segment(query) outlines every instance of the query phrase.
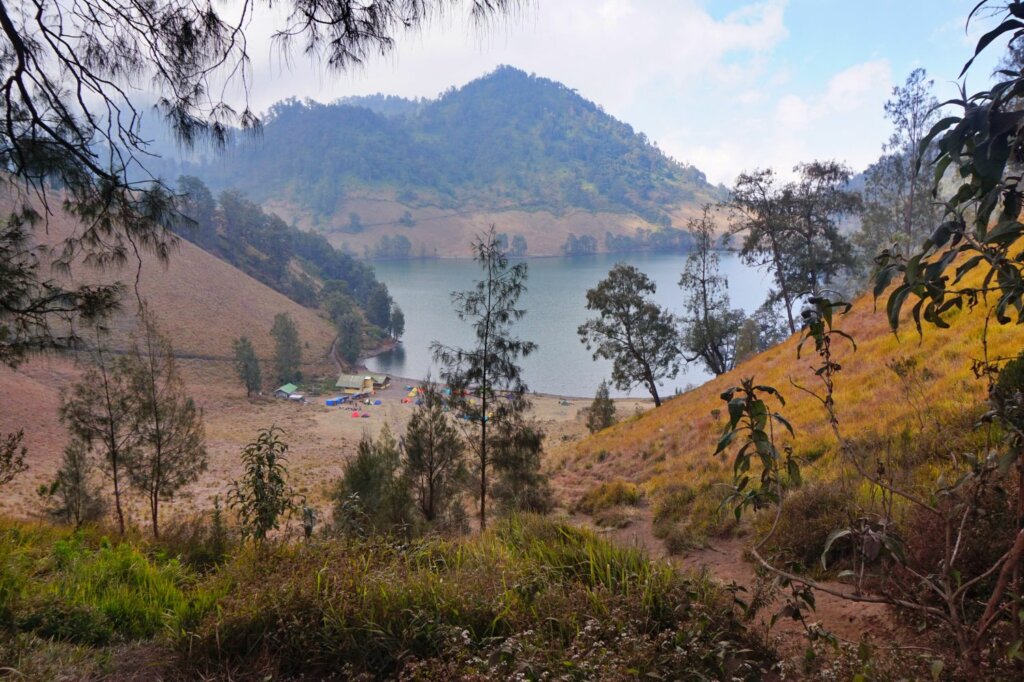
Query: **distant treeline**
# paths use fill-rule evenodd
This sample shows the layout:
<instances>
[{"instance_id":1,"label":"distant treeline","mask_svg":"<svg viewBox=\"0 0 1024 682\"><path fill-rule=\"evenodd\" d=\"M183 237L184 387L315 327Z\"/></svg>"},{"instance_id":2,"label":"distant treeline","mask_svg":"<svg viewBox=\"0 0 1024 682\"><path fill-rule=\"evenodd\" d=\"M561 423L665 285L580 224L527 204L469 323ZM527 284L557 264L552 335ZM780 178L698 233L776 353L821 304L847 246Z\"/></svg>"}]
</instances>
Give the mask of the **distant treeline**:
<instances>
[{"instance_id":1,"label":"distant treeline","mask_svg":"<svg viewBox=\"0 0 1024 682\"><path fill-rule=\"evenodd\" d=\"M372 268L349 254L334 248L323 235L304 231L289 225L276 215L265 211L238 190L223 191L216 198L202 181L192 176L183 176L179 179L180 209L193 223L180 229L182 236L296 302L307 307L322 307L326 292L335 297L342 296L361 310L368 321L382 330L389 329L392 301L385 284L377 280Z\"/></svg>"}]
</instances>

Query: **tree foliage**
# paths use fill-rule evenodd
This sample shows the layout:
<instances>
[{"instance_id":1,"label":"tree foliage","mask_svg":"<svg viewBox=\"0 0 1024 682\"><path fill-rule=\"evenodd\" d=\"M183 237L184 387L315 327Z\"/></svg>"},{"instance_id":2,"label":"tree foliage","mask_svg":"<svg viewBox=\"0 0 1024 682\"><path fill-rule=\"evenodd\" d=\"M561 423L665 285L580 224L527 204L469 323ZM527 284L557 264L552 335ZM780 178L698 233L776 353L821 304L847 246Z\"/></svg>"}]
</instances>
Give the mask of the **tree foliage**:
<instances>
[{"instance_id":1,"label":"tree foliage","mask_svg":"<svg viewBox=\"0 0 1024 682\"><path fill-rule=\"evenodd\" d=\"M405 317L401 308L396 303L391 308L389 333L394 340L398 340L404 335L405 327Z\"/></svg>"},{"instance_id":2,"label":"tree foliage","mask_svg":"<svg viewBox=\"0 0 1024 682\"><path fill-rule=\"evenodd\" d=\"M87 522L99 521L106 512L106 504L97 485L91 480L94 467L87 444L73 437L63 450L61 465L53 481L48 485L41 485L37 492L46 504L45 513L66 523L73 524L76 528Z\"/></svg>"},{"instance_id":3,"label":"tree foliage","mask_svg":"<svg viewBox=\"0 0 1024 682\"><path fill-rule=\"evenodd\" d=\"M137 455L125 462L130 482L146 496L154 537L159 537L159 502L172 498L182 487L195 481L208 465L202 414L191 398L186 395L183 382L178 372L170 342L160 331L151 313L143 309L140 329L124 359L128 387L132 394L132 415L137 445Z\"/></svg>"},{"instance_id":4,"label":"tree foliage","mask_svg":"<svg viewBox=\"0 0 1024 682\"><path fill-rule=\"evenodd\" d=\"M362 320L358 314L353 312L343 314L337 322L338 338L338 350L342 358L351 365L355 364L359 359L362 348L363 327Z\"/></svg>"},{"instance_id":5,"label":"tree foliage","mask_svg":"<svg viewBox=\"0 0 1024 682\"><path fill-rule=\"evenodd\" d=\"M1019 101L1024 92L1024 76L1020 71L1004 70L998 73L1000 80L989 89L946 103L960 110L939 120L921 141L918 149L927 149L934 142L935 156L931 170L934 188L950 169L962 182L945 207L945 215L919 249L906 255L888 248L881 253L874 291L880 297L895 280L898 284L888 292L887 313L894 331L898 327L903 306L913 299L911 314L919 333L924 322L941 327L949 326L945 316L966 306L972 308L990 296L991 313L999 324L1024 320L1024 269L1018 253L1024 230L1020 215L1024 200L1020 174L1007 172L1009 165L1024 159L1024 110L1019 109ZM981 2L976 9L998 7L1005 8L1004 22L978 40L978 54L999 37L1009 38L1011 46L1020 45L1024 34L1024 3L1015 0L1011 2ZM977 271L982 275L979 284L968 276ZM929 160L918 156L919 166Z\"/></svg>"},{"instance_id":6,"label":"tree foliage","mask_svg":"<svg viewBox=\"0 0 1024 682\"><path fill-rule=\"evenodd\" d=\"M917 160L922 153L927 161L934 157L934 148L920 149L922 140L941 116L939 106L932 93L933 81L928 80L924 69L918 68L911 72L904 85L893 88L892 98L885 103L885 112L894 127L891 136L883 148L883 155L865 171L864 204L861 229L853 236L867 269L872 271L874 257L882 250L896 245L903 254L915 249L941 219L942 205L931 194L932 179L928 172L920 172Z\"/></svg>"},{"instance_id":7,"label":"tree foliage","mask_svg":"<svg viewBox=\"0 0 1024 682\"><path fill-rule=\"evenodd\" d=\"M658 390L658 382L675 377L679 370L681 357L674 317L649 298L656 292L656 285L648 277L633 266L620 263L594 288L587 291L587 309L598 312L598 317L589 320L578 327L578 334L588 350L594 350L594 359L602 357L613 361L612 379L617 389L626 390L642 384L653 397L656 406L662 405Z\"/></svg>"},{"instance_id":8,"label":"tree foliage","mask_svg":"<svg viewBox=\"0 0 1024 682\"><path fill-rule=\"evenodd\" d=\"M470 291L452 292L452 302L461 321L470 321L476 343L469 348L447 346L435 341L431 346L434 358L441 364L441 377L451 392L451 405L475 432L470 440L475 455L479 487L478 498L481 529L486 527L486 511L489 483L491 440L490 431L517 417L527 406L526 385L522 379L520 360L536 350L536 344L516 337L512 330L514 323L522 319L526 311L517 304L526 287L527 265L524 261L510 266L493 224L489 231L477 237L472 246L475 259L483 271L483 276Z\"/></svg>"},{"instance_id":9,"label":"tree foliage","mask_svg":"<svg viewBox=\"0 0 1024 682\"><path fill-rule=\"evenodd\" d=\"M291 316L286 313L277 313L275 317L270 333L274 339L275 345L274 362L275 380L281 384L301 381L302 376L300 367L302 360L301 355L302 351L297 328Z\"/></svg>"},{"instance_id":10,"label":"tree foliage","mask_svg":"<svg viewBox=\"0 0 1024 682\"><path fill-rule=\"evenodd\" d=\"M228 505L236 511L243 534L263 543L269 533L279 528L281 517L295 509L294 494L287 481L288 472L286 467L288 446L282 439L283 430L274 426L258 431L257 437L243 448L242 457L244 471L241 481L233 480L228 496Z\"/></svg>"},{"instance_id":11,"label":"tree foliage","mask_svg":"<svg viewBox=\"0 0 1024 682\"><path fill-rule=\"evenodd\" d=\"M259 393L262 387L262 374L259 362L251 342L246 336L233 340L234 365L237 376L246 388L247 396L251 397L255 394Z\"/></svg>"},{"instance_id":12,"label":"tree foliage","mask_svg":"<svg viewBox=\"0 0 1024 682\"><path fill-rule=\"evenodd\" d=\"M688 256L679 283L686 297L681 318L681 348L688 363L699 359L709 371L716 375L724 374L734 366L737 341L745 316L741 309L731 309L728 292L728 282L719 270L719 257L716 251L717 242L716 227L711 215L709 206L705 206L701 218L690 218L688 226L694 242L694 249Z\"/></svg>"},{"instance_id":13,"label":"tree foliage","mask_svg":"<svg viewBox=\"0 0 1024 682\"><path fill-rule=\"evenodd\" d=\"M131 366L126 358L112 359L101 334L97 333L97 341L92 354L93 363L79 380L62 393L59 413L61 420L76 440L82 442L89 450L98 451L105 471L112 484L115 512L120 533L124 535L126 526L124 504L127 475L138 453L140 442L138 423L139 397L135 391L129 371Z\"/></svg>"},{"instance_id":14,"label":"tree foliage","mask_svg":"<svg viewBox=\"0 0 1024 682\"><path fill-rule=\"evenodd\" d=\"M493 445L493 466L496 476L493 492L493 496L499 507L507 513L548 513L553 506L553 496L546 473L542 469L542 461L544 433L538 424L526 421L521 414L497 424Z\"/></svg>"},{"instance_id":15,"label":"tree foliage","mask_svg":"<svg viewBox=\"0 0 1024 682\"><path fill-rule=\"evenodd\" d=\"M586 424L590 433L595 433L616 424L616 407L614 401L610 398L607 380L602 380L596 392L593 400L586 412Z\"/></svg>"},{"instance_id":16,"label":"tree foliage","mask_svg":"<svg viewBox=\"0 0 1024 682\"><path fill-rule=\"evenodd\" d=\"M459 432L445 412L443 396L427 380L421 392L422 402L413 413L408 424L404 440L405 472L410 481L417 506L425 522L430 524L462 516L455 507L460 505L459 496L468 481L469 476L465 460L465 444Z\"/></svg>"},{"instance_id":17,"label":"tree foliage","mask_svg":"<svg viewBox=\"0 0 1024 682\"><path fill-rule=\"evenodd\" d=\"M366 432L360 441L355 456L346 462L341 479L336 484L331 496L334 503L334 525L345 529L386 533L409 533L413 523L412 511L413 503L407 479L402 472L400 446L386 423L374 441Z\"/></svg>"},{"instance_id":18,"label":"tree foliage","mask_svg":"<svg viewBox=\"0 0 1024 682\"><path fill-rule=\"evenodd\" d=\"M796 166L797 180L782 185L773 170L763 169L741 174L736 181L728 205L733 211L733 233L742 233L741 257L750 265L766 269L772 274L773 286L767 299L770 305L780 304L784 311L791 335L799 328L793 313L799 300L818 295L838 274L854 265L850 241L839 229L840 219L859 210L859 197L846 189L851 174L848 168L833 161L815 161Z\"/></svg>"},{"instance_id":19,"label":"tree foliage","mask_svg":"<svg viewBox=\"0 0 1024 682\"><path fill-rule=\"evenodd\" d=\"M0 434L0 487L9 483L18 475L26 470L29 466L24 462L27 454L27 448L23 445L24 435L23 429L13 433Z\"/></svg>"},{"instance_id":20,"label":"tree foliage","mask_svg":"<svg viewBox=\"0 0 1024 682\"><path fill-rule=\"evenodd\" d=\"M141 130L142 114L132 95L146 86L157 95L156 106L179 141L187 145L203 139L225 144L231 128L254 129L261 123L247 105L237 110L224 99L241 85L247 100L251 71L247 32L258 4L248 2L230 10L186 0L134 3L88 0L72 3L42 0L31 7L0 5L0 166L12 205L0 227L0 361L12 364L28 350L71 346L79 340L72 324L81 319L90 321L112 311L121 289L115 285L68 287L49 276L49 265L66 270L75 259L101 267L125 262L129 256L146 250L165 260L177 241L171 229L179 217L171 191L148 173L144 163L153 150ZM447 0L374 0L368 3L349 0L289 0L286 11L276 16L275 44L287 54L296 44L334 70L343 70L374 54L391 50L397 33L419 26L434 13L451 5ZM51 253L29 238L32 227L43 214L53 214L59 206L77 221L78 228ZM508 10L514 0L472 0L468 11L479 20Z\"/></svg>"}]
</instances>

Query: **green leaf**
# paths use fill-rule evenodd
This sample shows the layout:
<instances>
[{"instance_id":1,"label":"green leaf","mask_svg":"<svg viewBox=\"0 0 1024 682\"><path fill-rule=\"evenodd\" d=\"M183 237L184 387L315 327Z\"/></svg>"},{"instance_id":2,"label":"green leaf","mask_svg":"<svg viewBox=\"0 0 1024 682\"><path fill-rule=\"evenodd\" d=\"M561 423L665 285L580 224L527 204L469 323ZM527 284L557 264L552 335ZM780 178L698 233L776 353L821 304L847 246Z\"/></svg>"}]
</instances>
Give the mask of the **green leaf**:
<instances>
[{"instance_id":1,"label":"green leaf","mask_svg":"<svg viewBox=\"0 0 1024 682\"><path fill-rule=\"evenodd\" d=\"M771 417L778 423L782 425L788 431L791 436L795 437L795 433L793 428L789 421L781 415L777 413L772 413Z\"/></svg>"},{"instance_id":2,"label":"green leaf","mask_svg":"<svg viewBox=\"0 0 1024 682\"><path fill-rule=\"evenodd\" d=\"M789 478L798 486L802 484L801 471L798 463L794 459L790 458L786 462L787 471Z\"/></svg>"},{"instance_id":3,"label":"green leaf","mask_svg":"<svg viewBox=\"0 0 1024 682\"><path fill-rule=\"evenodd\" d=\"M719 440L715 451L712 455L717 455L724 451L731 443L738 432L735 430L727 430Z\"/></svg>"},{"instance_id":4,"label":"green leaf","mask_svg":"<svg viewBox=\"0 0 1024 682\"><path fill-rule=\"evenodd\" d=\"M995 28L983 35L978 41L974 55L964 66L958 77L962 78L978 55L992 42L1002 34L1024 27L1024 23L1014 19L1008 19Z\"/></svg>"},{"instance_id":5,"label":"green leaf","mask_svg":"<svg viewBox=\"0 0 1024 682\"><path fill-rule=\"evenodd\" d=\"M833 543L837 540L852 535L852 530L848 528L838 529L830 533L826 540L821 556L822 567L827 570L827 555Z\"/></svg>"}]
</instances>

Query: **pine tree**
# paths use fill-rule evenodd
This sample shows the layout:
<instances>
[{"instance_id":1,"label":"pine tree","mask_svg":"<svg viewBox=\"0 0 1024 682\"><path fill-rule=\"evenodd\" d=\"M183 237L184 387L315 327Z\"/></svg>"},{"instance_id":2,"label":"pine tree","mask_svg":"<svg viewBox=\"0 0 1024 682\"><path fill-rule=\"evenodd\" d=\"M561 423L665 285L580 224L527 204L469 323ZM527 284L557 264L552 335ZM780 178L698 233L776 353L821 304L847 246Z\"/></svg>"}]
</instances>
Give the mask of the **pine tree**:
<instances>
[{"instance_id":1,"label":"pine tree","mask_svg":"<svg viewBox=\"0 0 1024 682\"><path fill-rule=\"evenodd\" d=\"M607 380L602 380L596 392L595 397L588 409L586 422L589 433L595 433L612 425L616 422L616 407L614 401L610 398Z\"/></svg>"},{"instance_id":2,"label":"pine tree","mask_svg":"<svg viewBox=\"0 0 1024 682\"><path fill-rule=\"evenodd\" d=\"M260 391L262 386L262 374L258 359L251 343L247 337L243 336L233 342L234 362L236 372L246 389L248 398Z\"/></svg>"},{"instance_id":3,"label":"pine tree","mask_svg":"<svg viewBox=\"0 0 1024 682\"><path fill-rule=\"evenodd\" d=\"M464 417L473 433L472 440L479 479L479 517L481 530L486 528L486 511L489 488L488 477L491 465L489 432L492 427L517 418L529 406L525 396L527 389L521 375L520 359L527 356L537 348L535 343L518 338L512 334L512 324L525 316L525 310L518 307L519 299L526 289L527 265L524 261L510 267L493 224L488 232L477 237L473 245L474 258L484 271L484 277L469 291L453 292L452 300L460 320L472 322L476 344L469 348L445 346L435 341L431 346L434 357L442 366L441 377L451 390L453 408ZM499 400L498 395L504 395L506 399Z\"/></svg>"},{"instance_id":4,"label":"pine tree","mask_svg":"<svg viewBox=\"0 0 1024 682\"><path fill-rule=\"evenodd\" d=\"M114 505L119 531L124 536L126 525L123 499L125 492L127 471L137 452L140 437L136 426L137 396L132 388L125 357L114 361L105 347L102 336L97 333L92 365L75 384L62 394L59 414L61 420L74 436L89 448L98 451L105 471L112 484Z\"/></svg>"},{"instance_id":5,"label":"pine tree","mask_svg":"<svg viewBox=\"0 0 1024 682\"><path fill-rule=\"evenodd\" d=\"M525 422L520 414L516 418L507 420L498 425L495 432L493 465L496 475L493 496L503 511L512 513L519 512L546 513L553 507L552 494L548 479L542 470L541 462L544 434L538 425Z\"/></svg>"},{"instance_id":6,"label":"pine tree","mask_svg":"<svg viewBox=\"0 0 1024 682\"><path fill-rule=\"evenodd\" d=\"M301 347L298 332L294 322L288 313L280 313L275 316L271 334L275 341L275 354L274 358L276 381L281 384L301 381Z\"/></svg>"},{"instance_id":7,"label":"pine tree","mask_svg":"<svg viewBox=\"0 0 1024 682\"><path fill-rule=\"evenodd\" d=\"M410 479L415 499L420 512L427 523L433 523L445 517L453 506L458 504L458 493L468 477L465 461L465 446L458 431L445 413L442 396L430 385L429 380L422 393L422 403L414 412L408 424L404 442L406 474Z\"/></svg>"},{"instance_id":8,"label":"pine tree","mask_svg":"<svg viewBox=\"0 0 1024 682\"><path fill-rule=\"evenodd\" d=\"M87 522L100 520L107 509L97 486L90 479L94 466L89 456L89 447L82 441L74 437L64 449L61 466L51 484L40 486L38 493L48 504L46 511L50 515L78 527Z\"/></svg>"},{"instance_id":9,"label":"pine tree","mask_svg":"<svg viewBox=\"0 0 1024 682\"><path fill-rule=\"evenodd\" d=\"M407 532L412 524L411 508L412 504L408 482L401 470L401 459L399 445L386 423L375 441L365 433L358 446L356 455L346 463L342 476L331 495L334 505L334 520L337 527L367 526L361 530L372 530L378 532ZM359 520L351 518L353 514L358 514Z\"/></svg>"},{"instance_id":10,"label":"pine tree","mask_svg":"<svg viewBox=\"0 0 1024 682\"><path fill-rule=\"evenodd\" d=\"M124 359L128 383L133 395L133 423L136 434L138 454L128 462L128 472L131 483L147 497L154 537L159 537L159 502L172 498L184 486L195 481L206 468L207 462L202 414L185 392L183 383L177 370L170 341L161 334L151 313L143 308L141 315L142 328Z\"/></svg>"}]
</instances>

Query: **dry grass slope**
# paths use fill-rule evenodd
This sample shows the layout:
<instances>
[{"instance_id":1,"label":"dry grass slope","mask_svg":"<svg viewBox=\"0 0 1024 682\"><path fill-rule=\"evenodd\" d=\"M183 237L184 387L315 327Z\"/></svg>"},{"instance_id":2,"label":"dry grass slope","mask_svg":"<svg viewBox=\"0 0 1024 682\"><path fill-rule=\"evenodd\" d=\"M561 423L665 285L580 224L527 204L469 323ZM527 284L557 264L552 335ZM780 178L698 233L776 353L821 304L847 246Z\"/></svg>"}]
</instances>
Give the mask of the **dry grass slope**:
<instances>
[{"instance_id":1,"label":"dry grass slope","mask_svg":"<svg viewBox=\"0 0 1024 682\"><path fill-rule=\"evenodd\" d=\"M817 359L809 343L802 358L798 360L796 336L745 363L733 371L667 402L664 406L599 433L579 443L558 465L563 490L576 497L599 481L621 478L642 484L652 493L679 482L693 487L732 476L729 457L711 457L725 421L725 410L719 394L745 377L755 377L758 383L778 387L787 401L781 411L797 430L793 448L798 455L822 455L818 469L830 467L833 442L820 403L793 386L791 382L818 389L811 367ZM896 433L916 418L913 406L907 402L901 382L884 364L896 358L910 358L927 367L935 377L924 383L924 400L943 410L975 405L984 398L985 385L970 372L971 360L982 356L981 338L984 325L984 310L965 311L953 318L951 330L928 328L920 339L909 320L904 323L899 339L890 332L883 309L875 310L870 295L857 300L852 311L838 322L838 327L854 335L858 345L856 353L846 343L839 345L837 355L842 368L837 380L836 399L841 428L846 435L861 438L871 435ZM989 357L1016 356L1024 347L1024 328L993 325L989 332Z\"/></svg>"}]
</instances>

